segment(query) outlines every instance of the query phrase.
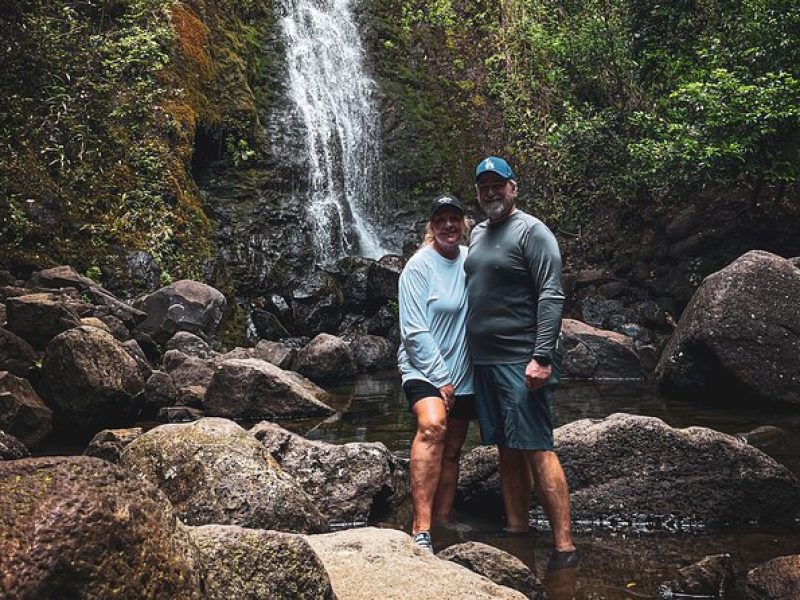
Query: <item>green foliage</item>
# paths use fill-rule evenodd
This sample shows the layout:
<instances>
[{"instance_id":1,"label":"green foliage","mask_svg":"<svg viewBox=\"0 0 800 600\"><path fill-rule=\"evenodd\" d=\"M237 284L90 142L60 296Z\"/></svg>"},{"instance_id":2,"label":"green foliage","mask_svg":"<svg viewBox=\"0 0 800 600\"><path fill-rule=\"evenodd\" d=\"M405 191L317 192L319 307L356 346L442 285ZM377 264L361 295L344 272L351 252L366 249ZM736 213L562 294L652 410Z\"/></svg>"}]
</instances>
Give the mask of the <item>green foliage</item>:
<instances>
[{"instance_id":1,"label":"green foliage","mask_svg":"<svg viewBox=\"0 0 800 600\"><path fill-rule=\"evenodd\" d=\"M98 283L102 283L102 272L100 268L96 265L91 265L93 266L88 267L85 272L85 276L89 278Z\"/></svg>"}]
</instances>

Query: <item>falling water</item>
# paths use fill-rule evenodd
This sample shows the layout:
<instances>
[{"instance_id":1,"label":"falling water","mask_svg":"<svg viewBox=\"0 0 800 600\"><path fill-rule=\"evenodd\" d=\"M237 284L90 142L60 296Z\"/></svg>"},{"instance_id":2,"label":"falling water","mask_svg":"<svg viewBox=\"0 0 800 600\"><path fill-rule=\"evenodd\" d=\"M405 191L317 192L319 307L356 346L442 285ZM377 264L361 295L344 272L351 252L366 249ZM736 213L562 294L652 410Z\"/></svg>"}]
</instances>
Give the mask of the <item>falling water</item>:
<instances>
[{"instance_id":1,"label":"falling water","mask_svg":"<svg viewBox=\"0 0 800 600\"><path fill-rule=\"evenodd\" d=\"M288 77L290 94L304 122L309 163L309 188L308 210L318 262L328 263L347 255L359 255L377 258L387 253L379 242L373 221L381 200L381 180L379 120L376 102L376 85L364 72L363 51L348 0L279 0L284 16L281 21L287 44Z\"/></svg>"}]
</instances>

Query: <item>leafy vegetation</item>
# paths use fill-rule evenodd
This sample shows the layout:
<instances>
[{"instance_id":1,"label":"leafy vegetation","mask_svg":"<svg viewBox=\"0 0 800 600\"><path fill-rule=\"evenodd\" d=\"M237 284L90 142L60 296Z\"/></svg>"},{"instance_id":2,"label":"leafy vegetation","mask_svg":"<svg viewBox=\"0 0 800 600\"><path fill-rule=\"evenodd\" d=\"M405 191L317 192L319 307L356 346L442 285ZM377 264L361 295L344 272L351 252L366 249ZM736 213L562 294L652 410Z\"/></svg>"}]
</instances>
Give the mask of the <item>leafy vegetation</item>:
<instances>
[{"instance_id":1,"label":"leafy vegetation","mask_svg":"<svg viewBox=\"0 0 800 600\"><path fill-rule=\"evenodd\" d=\"M798 175L798 125L800 121L800 7L788 0L688 0L658 4L621 0L504 0L496 4L475 0L442 0L432 3L404 0L393 3L402 18L394 37L386 36L384 55L395 56L407 98L406 115L434 116L426 104L438 96L448 113L442 123L456 123L447 141L452 150L457 128L485 131L471 136L477 154L496 152L510 155L523 176L523 201L553 224L576 230L604 207L639 204L644 200L659 202L712 187L722 189L744 185L754 189L765 185L796 186ZM460 173L451 176L467 194L465 177ZM502 116L499 128L489 115L496 111ZM399 71L385 69L390 76Z\"/></svg>"}]
</instances>

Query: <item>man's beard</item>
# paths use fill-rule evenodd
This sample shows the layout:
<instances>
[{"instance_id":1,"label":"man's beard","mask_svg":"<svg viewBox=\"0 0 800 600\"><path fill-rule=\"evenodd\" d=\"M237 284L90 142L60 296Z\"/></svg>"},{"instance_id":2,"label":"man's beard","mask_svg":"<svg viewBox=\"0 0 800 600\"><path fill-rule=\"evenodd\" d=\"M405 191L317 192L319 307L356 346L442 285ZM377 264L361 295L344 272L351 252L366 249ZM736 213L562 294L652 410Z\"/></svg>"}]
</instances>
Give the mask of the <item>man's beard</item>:
<instances>
[{"instance_id":1,"label":"man's beard","mask_svg":"<svg viewBox=\"0 0 800 600\"><path fill-rule=\"evenodd\" d=\"M481 208L490 220L496 220L501 218L509 212L511 204L503 199L501 199L494 201L486 201L481 203Z\"/></svg>"}]
</instances>

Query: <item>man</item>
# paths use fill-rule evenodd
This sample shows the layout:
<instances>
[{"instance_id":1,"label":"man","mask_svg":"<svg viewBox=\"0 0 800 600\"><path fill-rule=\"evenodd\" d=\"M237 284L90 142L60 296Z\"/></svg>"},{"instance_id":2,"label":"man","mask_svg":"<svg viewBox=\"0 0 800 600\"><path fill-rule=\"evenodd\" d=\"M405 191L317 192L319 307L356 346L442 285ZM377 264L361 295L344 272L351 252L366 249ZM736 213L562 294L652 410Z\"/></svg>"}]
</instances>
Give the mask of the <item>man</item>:
<instances>
[{"instance_id":1,"label":"man","mask_svg":"<svg viewBox=\"0 0 800 600\"><path fill-rule=\"evenodd\" d=\"M467 330L474 367L476 406L483 444L497 444L507 530L510 534L529 531L528 511L533 482L553 531L555 550L549 568L577 565L578 553L572 541L568 487L561 464L553 450L551 403L559 365L554 368L564 297L561 286L561 256L555 236L541 221L516 208L518 190L512 169L503 158L489 157L480 162L476 169L476 186L479 205L489 218L474 228L465 265L469 306Z\"/></svg>"}]
</instances>

